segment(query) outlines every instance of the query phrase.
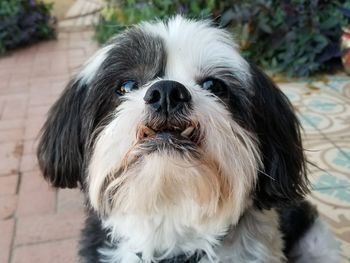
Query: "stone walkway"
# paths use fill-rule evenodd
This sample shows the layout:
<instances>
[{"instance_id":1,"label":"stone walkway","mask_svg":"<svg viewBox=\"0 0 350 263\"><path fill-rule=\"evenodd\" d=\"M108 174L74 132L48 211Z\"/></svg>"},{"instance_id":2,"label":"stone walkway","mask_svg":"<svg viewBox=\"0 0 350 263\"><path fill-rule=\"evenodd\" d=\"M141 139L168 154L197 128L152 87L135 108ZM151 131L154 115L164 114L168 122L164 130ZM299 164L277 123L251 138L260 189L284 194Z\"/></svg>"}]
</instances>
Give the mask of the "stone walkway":
<instances>
[{"instance_id":1,"label":"stone walkway","mask_svg":"<svg viewBox=\"0 0 350 263\"><path fill-rule=\"evenodd\" d=\"M60 263L77 262L77 240L83 219L81 194L77 191L69 190L53 190L43 180L39 172L35 155L35 145L38 132L42 125L46 114L49 108L56 99L77 67L83 63L96 49L96 45L92 40L92 31L59 33L57 41L44 42L34 46L17 51L7 57L0 58L0 205L0 263Z\"/></svg>"},{"instance_id":2,"label":"stone walkway","mask_svg":"<svg viewBox=\"0 0 350 263\"><path fill-rule=\"evenodd\" d=\"M0 58L0 237L0 263L59 263L78 262L76 253L79 233L84 218L82 196L77 190L52 190L42 178L38 169L35 154L36 137L48 110L60 93L76 69L96 50L97 46L92 40L92 31L83 31L76 32L60 32L57 41L50 41L17 51L6 57ZM330 225L338 240L338 246L343 256L342 263L350 262L350 78L343 76L330 77L327 82L308 82L304 81L279 84L295 106L304 128L305 147L309 158L316 166L310 166L310 175L314 190L309 199L318 206L323 217Z\"/></svg>"},{"instance_id":3,"label":"stone walkway","mask_svg":"<svg viewBox=\"0 0 350 263\"><path fill-rule=\"evenodd\" d=\"M91 27L91 25L96 25L98 21L99 17L98 15L100 10L102 9L102 0L76 0L70 8L67 13L65 18L61 22L60 20L58 26L61 31L71 31L73 30L78 31L87 28Z\"/></svg>"}]
</instances>

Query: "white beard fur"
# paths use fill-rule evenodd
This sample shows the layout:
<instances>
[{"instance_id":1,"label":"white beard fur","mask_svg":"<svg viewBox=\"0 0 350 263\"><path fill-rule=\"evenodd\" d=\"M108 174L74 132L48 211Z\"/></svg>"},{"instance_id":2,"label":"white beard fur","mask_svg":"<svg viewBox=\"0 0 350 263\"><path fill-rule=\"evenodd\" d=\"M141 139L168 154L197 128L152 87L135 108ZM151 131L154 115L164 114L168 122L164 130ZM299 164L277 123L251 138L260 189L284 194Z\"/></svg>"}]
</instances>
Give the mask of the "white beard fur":
<instances>
[{"instance_id":1,"label":"white beard fur","mask_svg":"<svg viewBox=\"0 0 350 263\"><path fill-rule=\"evenodd\" d=\"M201 263L219 263L217 262L228 263L232 262L241 263L276 263L287 262L283 252L283 243L281 234L278 228L278 215L274 210L266 211L259 211L249 208L240 220L237 226L221 231L225 236L223 241L217 241L217 235L209 233L211 229L215 228L215 226L198 227L196 233L188 233L191 235L181 237L179 236L175 237L172 235L167 236L168 240L162 240L168 243L174 242L174 238L180 239L178 243L182 246L176 247L171 251L164 255L164 257L170 257L177 253L186 253L190 255L194 253L197 249L201 249L206 252L206 256L199 261ZM117 250L107 249L100 250L101 256L106 262L115 263L119 262L124 263L136 263L156 261L158 259L144 257L142 261L129 247L128 240L120 240ZM150 225L145 225L143 220L134 220L129 222L129 226L138 229L143 229L136 238L143 239L144 232L149 230ZM169 220L168 224L176 224L174 220ZM150 240L148 247L153 245L154 240ZM119 222L125 226L125 221ZM200 231L203 233L199 236ZM186 232L185 228L182 232ZM140 226L136 225L139 222Z\"/></svg>"},{"instance_id":2,"label":"white beard fur","mask_svg":"<svg viewBox=\"0 0 350 263\"><path fill-rule=\"evenodd\" d=\"M196 252L196 247L204 250L208 254L200 260L199 263L283 263L287 262L283 250L284 245L281 232L279 230L278 216L276 210L268 210L259 211L249 207L236 226L226 230L225 236L223 241L217 241L216 236L210 234L210 230L206 229L206 233L197 239L192 236L190 241L185 238L178 242L184 246L171 251L163 256L169 257L173 254L186 252L190 255ZM289 255L291 259L290 263L336 263L340 260L335 241L325 223L318 217L313 225L293 248ZM121 241L117 250L106 248L100 250L102 260L109 263L148 263L152 261L148 259L141 259L132 251L128 247L128 242ZM141 228L148 228L145 224ZM173 237L169 236L169 243ZM138 235L142 236L141 231ZM140 224L142 220L138 220Z\"/></svg>"}]
</instances>

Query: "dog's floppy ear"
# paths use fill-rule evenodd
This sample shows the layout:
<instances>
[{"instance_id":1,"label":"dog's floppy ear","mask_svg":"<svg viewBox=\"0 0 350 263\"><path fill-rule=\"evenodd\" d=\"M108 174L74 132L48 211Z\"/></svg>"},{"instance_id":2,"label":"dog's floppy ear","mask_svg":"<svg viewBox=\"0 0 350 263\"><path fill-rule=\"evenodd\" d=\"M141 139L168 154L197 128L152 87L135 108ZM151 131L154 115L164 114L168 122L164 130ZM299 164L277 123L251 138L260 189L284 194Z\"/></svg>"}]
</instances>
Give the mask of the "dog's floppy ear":
<instances>
[{"instance_id":1,"label":"dog's floppy ear","mask_svg":"<svg viewBox=\"0 0 350 263\"><path fill-rule=\"evenodd\" d=\"M292 106L287 98L276 86L268 76L255 66L251 64L254 90L253 104L255 127L256 132L260 145L261 154L264 167L262 171L259 173L255 199L255 203L260 207L267 208L274 206L283 206L302 199L305 194L308 190L308 183L306 175L306 162L303 150L300 132L300 125L294 111Z\"/></svg>"},{"instance_id":2,"label":"dog's floppy ear","mask_svg":"<svg viewBox=\"0 0 350 263\"><path fill-rule=\"evenodd\" d=\"M81 135L81 127L82 107L86 93L86 87L75 79L70 82L59 99L56 102L49 111L47 119L41 131L41 136L37 150L37 156L39 161L39 165L45 178L55 187L67 188L73 188L78 186L78 182L81 181L81 177L83 157L83 139Z\"/></svg>"}]
</instances>

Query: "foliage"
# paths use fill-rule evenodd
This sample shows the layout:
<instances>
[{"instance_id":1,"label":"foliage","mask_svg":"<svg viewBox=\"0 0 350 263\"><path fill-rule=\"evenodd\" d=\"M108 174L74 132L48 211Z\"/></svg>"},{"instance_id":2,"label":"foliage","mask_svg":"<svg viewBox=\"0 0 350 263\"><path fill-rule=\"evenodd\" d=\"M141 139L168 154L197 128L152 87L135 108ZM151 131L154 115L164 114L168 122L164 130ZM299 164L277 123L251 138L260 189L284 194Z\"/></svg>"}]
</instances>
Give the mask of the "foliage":
<instances>
[{"instance_id":1,"label":"foliage","mask_svg":"<svg viewBox=\"0 0 350 263\"><path fill-rule=\"evenodd\" d=\"M200 0L196 1L186 0L105 0L108 6L103 10L101 20L96 29L96 37L100 43L107 41L111 36L128 26L143 20L167 17L180 12L188 17L210 17L219 21L222 26L228 26L240 44L244 56L253 62L276 72L285 72L290 76L306 76L321 70L328 70L340 61L340 39L343 27L349 24L350 10L350 1L346 0L243 0L228 1L210 0Z\"/></svg>"},{"instance_id":2,"label":"foliage","mask_svg":"<svg viewBox=\"0 0 350 263\"><path fill-rule=\"evenodd\" d=\"M195 1L187 0L138 0L106 0L107 4L106 8L102 12L100 23L96 26L96 37L99 42L103 43L116 33L128 26L139 22L156 18L162 19L179 13L183 14L188 17L203 18L211 17L215 18L219 16L221 11L230 6L231 5L227 1L211 0L199 0Z\"/></svg>"},{"instance_id":3,"label":"foliage","mask_svg":"<svg viewBox=\"0 0 350 263\"><path fill-rule=\"evenodd\" d=\"M52 4L47 4L40 1L32 0L0 0L0 54L8 50L33 43L41 40L53 38L55 36L55 32L53 28L53 18L49 15L52 8Z\"/></svg>"},{"instance_id":4,"label":"foliage","mask_svg":"<svg viewBox=\"0 0 350 263\"><path fill-rule=\"evenodd\" d=\"M331 1L323 0L311 0L307 1L301 0L282 1L278 0L260 0L258 1L236 5L224 14L221 23L227 23L232 22L233 27L238 38L242 49L245 56L252 61L277 72L285 72L290 76L306 76L321 70L328 70L334 67L335 63L340 63L340 40L342 33L342 27L349 25L349 17L347 17L349 10L350 2L346 0L335 0Z\"/></svg>"}]
</instances>

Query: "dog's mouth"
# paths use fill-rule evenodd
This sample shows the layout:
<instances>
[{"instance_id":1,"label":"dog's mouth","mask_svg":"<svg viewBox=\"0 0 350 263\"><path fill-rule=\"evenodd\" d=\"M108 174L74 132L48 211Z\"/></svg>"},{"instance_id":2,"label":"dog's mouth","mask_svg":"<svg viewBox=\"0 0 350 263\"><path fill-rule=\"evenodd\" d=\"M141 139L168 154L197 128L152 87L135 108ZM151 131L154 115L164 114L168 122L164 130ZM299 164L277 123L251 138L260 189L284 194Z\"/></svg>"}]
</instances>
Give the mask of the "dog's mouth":
<instances>
[{"instance_id":1,"label":"dog's mouth","mask_svg":"<svg viewBox=\"0 0 350 263\"><path fill-rule=\"evenodd\" d=\"M144 124L140 125L138 131L137 136L137 140L142 144L155 146L159 148L160 147L174 146L175 148L180 147L183 149L184 147L189 146L193 147L194 145L198 145L200 142L200 128L198 124L191 123L182 127L174 126L169 126L153 128L149 126Z\"/></svg>"}]
</instances>

